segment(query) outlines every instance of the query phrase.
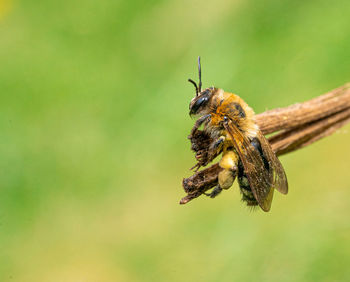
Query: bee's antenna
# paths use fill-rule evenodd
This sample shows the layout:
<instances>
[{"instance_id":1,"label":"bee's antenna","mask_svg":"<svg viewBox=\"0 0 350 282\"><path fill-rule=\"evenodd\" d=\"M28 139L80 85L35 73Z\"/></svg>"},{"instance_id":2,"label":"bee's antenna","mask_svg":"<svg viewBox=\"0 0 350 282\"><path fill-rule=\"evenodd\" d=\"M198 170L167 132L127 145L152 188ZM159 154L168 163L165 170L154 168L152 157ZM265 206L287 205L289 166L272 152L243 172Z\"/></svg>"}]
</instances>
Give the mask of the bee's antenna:
<instances>
[{"instance_id":1,"label":"bee's antenna","mask_svg":"<svg viewBox=\"0 0 350 282\"><path fill-rule=\"evenodd\" d=\"M198 58L198 65L199 79L199 86L198 88L200 94L201 91L202 84L201 77L201 68L200 55Z\"/></svg>"},{"instance_id":2,"label":"bee's antenna","mask_svg":"<svg viewBox=\"0 0 350 282\"><path fill-rule=\"evenodd\" d=\"M196 89L196 95L197 97L199 93L197 83L196 85L196 81L195 83L192 79L188 79L188 81L194 85Z\"/></svg>"}]
</instances>

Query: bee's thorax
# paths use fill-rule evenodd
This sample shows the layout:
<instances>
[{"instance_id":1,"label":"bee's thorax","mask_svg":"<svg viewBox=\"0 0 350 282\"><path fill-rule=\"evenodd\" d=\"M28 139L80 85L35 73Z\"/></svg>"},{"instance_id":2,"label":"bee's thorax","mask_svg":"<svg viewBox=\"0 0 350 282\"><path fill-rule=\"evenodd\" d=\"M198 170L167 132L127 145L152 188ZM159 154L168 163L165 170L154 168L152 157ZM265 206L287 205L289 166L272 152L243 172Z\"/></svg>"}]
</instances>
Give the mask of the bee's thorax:
<instances>
[{"instance_id":1,"label":"bee's thorax","mask_svg":"<svg viewBox=\"0 0 350 282\"><path fill-rule=\"evenodd\" d=\"M207 110L206 114L210 114L211 118L205 127L205 130L213 136L214 138L218 136L223 135L224 131L223 123L226 118L230 119L241 132L251 138L255 137L259 129L255 122L254 111L238 96L234 94L226 92L221 89L215 89L215 92L211 98L210 103L206 109Z\"/></svg>"}]
</instances>

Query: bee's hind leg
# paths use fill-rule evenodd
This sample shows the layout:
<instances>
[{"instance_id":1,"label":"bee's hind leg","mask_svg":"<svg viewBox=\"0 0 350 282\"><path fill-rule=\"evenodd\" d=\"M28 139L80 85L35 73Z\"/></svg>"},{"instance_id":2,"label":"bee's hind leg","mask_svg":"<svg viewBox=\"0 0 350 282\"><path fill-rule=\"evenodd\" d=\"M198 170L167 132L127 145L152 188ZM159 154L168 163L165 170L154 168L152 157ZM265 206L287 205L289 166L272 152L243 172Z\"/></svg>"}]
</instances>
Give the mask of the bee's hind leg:
<instances>
[{"instance_id":1,"label":"bee's hind leg","mask_svg":"<svg viewBox=\"0 0 350 282\"><path fill-rule=\"evenodd\" d=\"M211 197L209 198L214 198L221 193L222 189L220 186L221 185L217 185L210 193L204 193L205 195Z\"/></svg>"},{"instance_id":2,"label":"bee's hind leg","mask_svg":"<svg viewBox=\"0 0 350 282\"><path fill-rule=\"evenodd\" d=\"M232 186L235 179L235 175L233 169L229 168L230 169L225 169L220 172L218 176L218 180L219 184L210 192L212 193L203 193L206 195L210 197L210 198L214 198L219 195L222 191L224 189L228 189Z\"/></svg>"},{"instance_id":3,"label":"bee's hind leg","mask_svg":"<svg viewBox=\"0 0 350 282\"><path fill-rule=\"evenodd\" d=\"M218 195L220 194L223 189L228 189L232 186L236 176L235 172L237 168L236 164L237 162L237 157L234 151L230 149L226 149L224 152L223 156L219 163L219 164L222 169L219 173L218 176L218 185L213 189L211 193L205 193L208 197L214 198ZM223 138L219 138L217 143L221 143L219 140Z\"/></svg>"},{"instance_id":4,"label":"bee's hind leg","mask_svg":"<svg viewBox=\"0 0 350 282\"><path fill-rule=\"evenodd\" d=\"M224 152L223 156L219 163L220 167L224 169L220 171L220 172L218 176L218 186L220 189L220 193L222 189L228 189L232 186L236 176L235 171L237 168L236 164L237 162L237 157L234 151L230 149L226 149ZM213 193L216 188L215 187L212 193ZM219 193L214 192L217 194Z\"/></svg>"},{"instance_id":5,"label":"bee's hind leg","mask_svg":"<svg viewBox=\"0 0 350 282\"><path fill-rule=\"evenodd\" d=\"M232 186L235 179L235 174L233 169L224 169L219 173L218 178L219 186L223 189L228 189Z\"/></svg>"}]
</instances>

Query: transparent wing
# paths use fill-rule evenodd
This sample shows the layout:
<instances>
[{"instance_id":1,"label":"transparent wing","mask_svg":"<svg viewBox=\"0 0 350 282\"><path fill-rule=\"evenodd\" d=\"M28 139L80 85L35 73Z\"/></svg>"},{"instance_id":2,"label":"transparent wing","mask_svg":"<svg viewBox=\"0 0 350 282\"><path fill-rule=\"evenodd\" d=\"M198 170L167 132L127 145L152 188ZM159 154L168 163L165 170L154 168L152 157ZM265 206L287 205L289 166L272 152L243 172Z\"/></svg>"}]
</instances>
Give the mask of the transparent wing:
<instances>
[{"instance_id":1,"label":"transparent wing","mask_svg":"<svg viewBox=\"0 0 350 282\"><path fill-rule=\"evenodd\" d=\"M281 193L283 194L287 194L288 192L288 184L286 175L282 165L275 153L273 152L271 147L269 143L260 130L257 135L258 138L260 142L264 155L267 159L272 169L273 173L273 187Z\"/></svg>"}]
</instances>

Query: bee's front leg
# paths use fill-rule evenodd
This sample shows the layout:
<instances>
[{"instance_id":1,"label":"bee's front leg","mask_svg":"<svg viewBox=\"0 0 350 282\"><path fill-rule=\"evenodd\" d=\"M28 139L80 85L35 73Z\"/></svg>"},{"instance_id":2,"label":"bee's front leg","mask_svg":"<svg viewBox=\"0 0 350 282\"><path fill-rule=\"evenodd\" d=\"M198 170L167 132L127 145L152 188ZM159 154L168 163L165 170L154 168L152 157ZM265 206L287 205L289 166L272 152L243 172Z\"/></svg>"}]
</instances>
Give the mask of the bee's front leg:
<instances>
[{"instance_id":1,"label":"bee's front leg","mask_svg":"<svg viewBox=\"0 0 350 282\"><path fill-rule=\"evenodd\" d=\"M188 137L190 140L194 135L195 133L201 125L205 122L209 122L211 117L211 114L206 114L208 115L205 115L201 117L196 121L194 126L191 131L190 135Z\"/></svg>"}]
</instances>

